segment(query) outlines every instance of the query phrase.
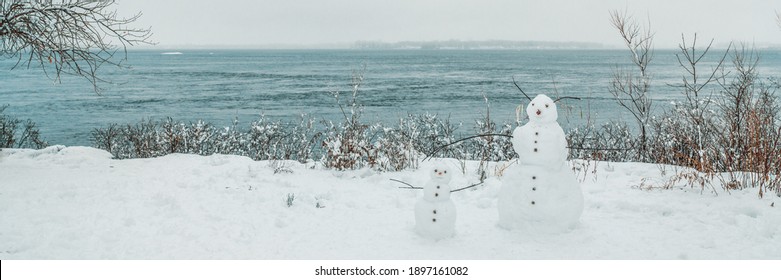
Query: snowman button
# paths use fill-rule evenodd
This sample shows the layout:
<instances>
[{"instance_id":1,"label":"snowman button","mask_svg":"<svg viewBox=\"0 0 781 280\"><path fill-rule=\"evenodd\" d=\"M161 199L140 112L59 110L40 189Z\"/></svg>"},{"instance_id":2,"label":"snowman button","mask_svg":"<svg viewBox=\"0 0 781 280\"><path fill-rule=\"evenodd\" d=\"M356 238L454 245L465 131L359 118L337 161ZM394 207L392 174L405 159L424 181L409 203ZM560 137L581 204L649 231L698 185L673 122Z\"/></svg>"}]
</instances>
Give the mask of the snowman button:
<instances>
[{"instance_id":1,"label":"snowman button","mask_svg":"<svg viewBox=\"0 0 781 280\"><path fill-rule=\"evenodd\" d=\"M535 132L535 135L539 135L539 132Z\"/></svg>"},{"instance_id":2,"label":"snowman button","mask_svg":"<svg viewBox=\"0 0 781 280\"><path fill-rule=\"evenodd\" d=\"M438 197L438 193L435 193L435 196Z\"/></svg>"},{"instance_id":3,"label":"snowman button","mask_svg":"<svg viewBox=\"0 0 781 280\"><path fill-rule=\"evenodd\" d=\"M437 189L440 189L440 186L436 186Z\"/></svg>"},{"instance_id":4,"label":"snowman button","mask_svg":"<svg viewBox=\"0 0 781 280\"><path fill-rule=\"evenodd\" d=\"M537 140L535 140L534 143L537 144Z\"/></svg>"},{"instance_id":5,"label":"snowman button","mask_svg":"<svg viewBox=\"0 0 781 280\"><path fill-rule=\"evenodd\" d=\"M539 150L536 148L534 148L534 152L537 152Z\"/></svg>"},{"instance_id":6,"label":"snowman button","mask_svg":"<svg viewBox=\"0 0 781 280\"><path fill-rule=\"evenodd\" d=\"M435 210L433 210L433 214L436 214L438 212Z\"/></svg>"},{"instance_id":7,"label":"snowman button","mask_svg":"<svg viewBox=\"0 0 781 280\"><path fill-rule=\"evenodd\" d=\"M435 217L434 219L432 219L433 222L437 222L436 221Z\"/></svg>"},{"instance_id":8,"label":"snowman button","mask_svg":"<svg viewBox=\"0 0 781 280\"><path fill-rule=\"evenodd\" d=\"M533 201L531 201L531 204L534 205L536 203Z\"/></svg>"},{"instance_id":9,"label":"snowman button","mask_svg":"<svg viewBox=\"0 0 781 280\"><path fill-rule=\"evenodd\" d=\"M536 180L536 176L533 176L532 179L535 180Z\"/></svg>"},{"instance_id":10,"label":"snowman button","mask_svg":"<svg viewBox=\"0 0 781 280\"><path fill-rule=\"evenodd\" d=\"M536 191L536 187L532 187L534 188L531 190ZM534 204L534 202L531 203Z\"/></svg>"}]
</instances>

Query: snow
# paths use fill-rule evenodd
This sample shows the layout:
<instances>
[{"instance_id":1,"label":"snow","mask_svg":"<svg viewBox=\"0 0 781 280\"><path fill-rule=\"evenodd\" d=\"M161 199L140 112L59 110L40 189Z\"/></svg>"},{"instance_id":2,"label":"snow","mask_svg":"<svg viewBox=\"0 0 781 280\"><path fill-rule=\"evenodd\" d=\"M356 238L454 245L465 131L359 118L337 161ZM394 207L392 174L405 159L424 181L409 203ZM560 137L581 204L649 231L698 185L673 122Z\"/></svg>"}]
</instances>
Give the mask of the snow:
<instances>
[{"instance_id":1,"label":"snow","mask_svg":"<svg viewBox=\"0 0 781 280\"><path fill-rule=\"evenodd\" d=\"M311 163L255 161L245 157L221 155L205 156L177 154L151 159L113 160L107 152L91 148L54 146L42 150L6 149L0 151L0 259L777 259L781 258L781 198L773 195L758 198L756 188L715 195L707 191L680 186L671 190L648 190L647 186L668 179L673 172L667 166L664 176L659 165L634 163L568 162L577 166L588 165L588 172L577 173L584 196L584 210L578 226L571 231L559 234L538 234L522 230L508 231L497 226L496 202L503 177L491 176L483 185L451 194L459 213L454 237L435 242L414 233L414 205L423 191L397 188L403 185L388 179L397 179L422 187L428 180L434 161L422 161L420 169L383 173L365 169L350 171L327 170ZM478 162L465 162L466 174L457 160L442 159L456 168L449 186L456 188L476 183ZM275 166L285 165L293 172L274 174ZM285 200L290 193L296 197L289 208Z\"/></svg>"}]
</instances>

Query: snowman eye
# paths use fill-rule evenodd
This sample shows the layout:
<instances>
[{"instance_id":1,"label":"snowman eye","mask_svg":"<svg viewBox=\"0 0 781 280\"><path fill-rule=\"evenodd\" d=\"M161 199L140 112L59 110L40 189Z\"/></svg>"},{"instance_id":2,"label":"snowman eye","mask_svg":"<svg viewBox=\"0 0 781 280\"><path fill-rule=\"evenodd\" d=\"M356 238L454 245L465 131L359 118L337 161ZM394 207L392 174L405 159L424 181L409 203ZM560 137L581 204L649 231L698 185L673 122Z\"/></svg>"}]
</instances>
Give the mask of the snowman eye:
<instances>
[{"instance_id":1,"label":"snowman eye","mask_svg":"<svg viewBox=\"0 0 781 280\"><path fill-rule=\"evenodd\" d=\"M437 173L438 171L439 170L435 169L434 172Z\"/></svg>"},{"instance_id":2,"label":"snowman eye","mask_svg":"<svg viewBox=\"0 0 781 280\"><path fill-rule=\"evenodd\" d=\"M549 104L546 104L545 107L548 108L549 106Z\"/></svg>"},{"instance_id":3,"label":"snowman eye","mask_svg":"<svg viewBox=\"0 0 781 280\"><path fill-rule=\"evenodd\" d=\"M444 172L445 175L447 172L446 170L442 172Z\"/></svg>"},{"instance_id":4,"label":"snowman eye","mask_svg":"<svg viewBox=\"0 0 781 280\"><path fill-rule=\"evenodd\" d=\"M532 103L532 106L535 106L535 103Z\"/></svg>"}]
</instances>

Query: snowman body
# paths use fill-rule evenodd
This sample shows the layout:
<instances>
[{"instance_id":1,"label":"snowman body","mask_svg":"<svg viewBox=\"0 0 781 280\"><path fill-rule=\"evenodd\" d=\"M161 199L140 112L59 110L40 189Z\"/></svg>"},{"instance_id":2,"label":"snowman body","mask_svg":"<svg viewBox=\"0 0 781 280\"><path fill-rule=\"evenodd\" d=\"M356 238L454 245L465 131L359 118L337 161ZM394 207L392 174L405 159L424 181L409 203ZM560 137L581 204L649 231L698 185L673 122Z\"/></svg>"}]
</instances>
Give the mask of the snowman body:
<instances>
[{"instance_id":1,"label":"snowman body","mask_svg":"<svg viewBox=\"0 0 781 280\"><path fill-rule=\"evenodd\" d=\"M430 179L423 188L423 196L419 198L415 205L415 231L420 235L426 238L437 240L452 237L455 233L456 209L452 200L450 199L451 189L449 185L450 177L445 167L441 166L436 166L433 171Z\"/></svg>"},{"instance_id":2,"label":"snowman body","mask_svg":"<svg viewBox=\"0 0 781 280\"><path fill-rule=\"evenodd\" d=\"M557 115L555 103L545 95L538 95L529 105L526 110L530 119L528 123L515 129L513 133L512 146L519 156L519 164L506 169L498 199L499 225L508 229L520 229L536 231L555 232L568 230L577 225L583 210L583 197L578 183L573 173L566 165L568 151L564 132L556 121Z\"/></svg>"}]
</instances>

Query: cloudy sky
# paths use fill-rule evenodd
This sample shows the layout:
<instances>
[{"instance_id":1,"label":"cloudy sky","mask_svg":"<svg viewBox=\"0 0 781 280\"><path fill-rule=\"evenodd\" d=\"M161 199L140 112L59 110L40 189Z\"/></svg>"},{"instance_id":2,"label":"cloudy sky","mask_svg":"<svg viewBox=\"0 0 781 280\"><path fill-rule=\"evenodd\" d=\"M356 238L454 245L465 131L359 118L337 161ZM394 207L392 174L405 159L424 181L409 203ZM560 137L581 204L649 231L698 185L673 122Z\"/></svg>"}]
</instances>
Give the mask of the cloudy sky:
<instances>
[{"instance_id":1,"label":"cloudy sky","mask_svg":"<svg viewBox=\"0 0 781 280\"><path fill-rule=\"evenodd\" d=\"M231 46L319 46L331 44L348 44L360 40L395 42L399 41L460 40L515 40L595 42L620 47L621 41L609 22L609 10L625 10L643 22L650 22L657 48L676 47L682 33L689 35L697 32L699 38L714 38L717 44L725 44L732 40L754 43L760 46L768 44L781 45L781 29L776 20L776 11L781 12L781 1L757 0L660 0L654 1L620 0L587 1L565 0L290 0L224 0L220 1L152 0L120 0L117 7L120 13L143 12L139 25L152 27L155 41L159 42L161 47L210 45Z\"/></svg>"}]
</instances>

